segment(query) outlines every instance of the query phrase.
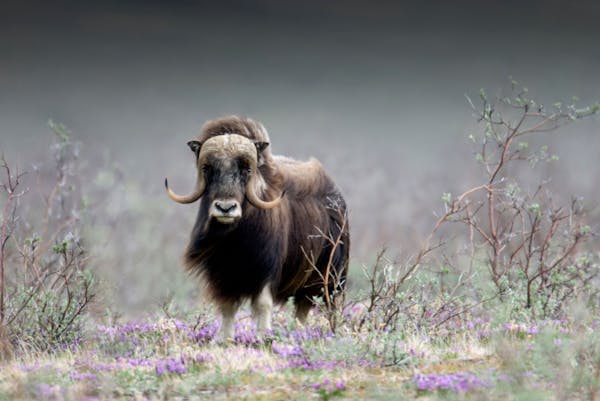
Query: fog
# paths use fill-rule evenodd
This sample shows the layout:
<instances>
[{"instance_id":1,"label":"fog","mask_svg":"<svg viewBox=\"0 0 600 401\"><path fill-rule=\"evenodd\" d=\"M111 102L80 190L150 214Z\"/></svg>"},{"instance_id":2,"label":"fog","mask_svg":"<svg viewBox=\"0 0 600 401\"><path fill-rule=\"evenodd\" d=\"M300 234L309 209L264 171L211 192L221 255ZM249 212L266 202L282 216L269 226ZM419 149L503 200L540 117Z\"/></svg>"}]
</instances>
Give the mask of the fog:
<instances>
[{"instance_id":1,"label":"fog","mask_svg":"<svg viewBox=\"0 0 600 401\"><path fill-rule=\"evenodd\" d=\"M0 5L0 150L26 167L53 139L45 123L50 119L64 123L82 143L82 156L118 167L129 180L139 183L143 196L160 200L163 211L175 209L184 222L179 228L182 250L195 214L194 208L175 205L164 196L162 185L165 175L179 192L185 192L194 182L193 157L185 145L208 119L230 114L246 115L264 123L271 135L273 152L300 158L314 156L322 160L349 200L355 259L366 258L380 246L402 247L401 238L423 234L432 223L442 192L466 189L476 167L466 138L476 125L464 94L476 97L482 87L493 93L508 86L509 75L526 85L534 98L543 102L568 101L575 94L584 104L600 100L600 5L595 2L537 1L449 2L426 5L422 3L337 1L326 2L230 1L218 6L192 1L111 1L100 3L64 1L53 2L13 1ZM576 124L548 137L563 166L556 172L561 188L592 198L597 194L600 121L596 118Z\"/></svg>"}]
</instances>

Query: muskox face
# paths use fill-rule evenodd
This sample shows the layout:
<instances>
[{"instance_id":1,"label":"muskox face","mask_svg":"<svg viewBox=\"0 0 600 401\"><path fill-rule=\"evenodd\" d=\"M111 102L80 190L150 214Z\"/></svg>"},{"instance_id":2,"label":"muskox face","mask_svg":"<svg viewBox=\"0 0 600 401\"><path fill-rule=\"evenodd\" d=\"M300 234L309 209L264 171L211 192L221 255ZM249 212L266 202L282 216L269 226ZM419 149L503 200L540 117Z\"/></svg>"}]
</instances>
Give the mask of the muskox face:
<instances>
[{"instance_id":1,"label":"muskox face","mask_svg":"<svg viewBox=\"0 0 600 401\"><path fill-rule=\"evenodd\" d=\"M188 145L196 155L198 173L195 190L189 196L180 196L173 193L169 188L166 179L165 183L169 196L175 201L181 203L191 203L196 201L201 197L205 198L203 204L208 206L208 216L210 220L222 224L233 224L242 217L242 206L246 198L253 206L263 209L269 209L277 206L281 202L281 197L269 202L261 200L258 195L265 185L258 169L258 155L268 144L264 142L255 143L243 136L235 134L226 134L209 138L203 143L196 141L189 141Z\"/></svg>"},{"instance_id":2,"label":"muskox face","mask_svg":"<svg viewBox=\"0 0 600 401\"><path fill-rule=\"evenodd\" d=\"M245 190L250 177L251 171L250 167L251 163L245 156L241 155L236 157L208 157L204 164L200 166L206 185L204 196L204 201L208 206L208 214L209 218L223 224L230 224L236 222L242 215L242 206L245 196Z\"/></svg>"}]
</instances>

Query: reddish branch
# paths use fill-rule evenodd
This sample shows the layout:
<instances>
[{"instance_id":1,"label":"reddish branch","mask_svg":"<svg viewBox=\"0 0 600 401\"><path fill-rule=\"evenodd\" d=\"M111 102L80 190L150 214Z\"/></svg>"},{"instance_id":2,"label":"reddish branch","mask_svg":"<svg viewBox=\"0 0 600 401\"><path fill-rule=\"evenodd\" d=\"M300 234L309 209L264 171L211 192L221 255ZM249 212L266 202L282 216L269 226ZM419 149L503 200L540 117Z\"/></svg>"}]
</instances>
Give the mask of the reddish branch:
<instances>
[{"instance_id":1,"label":"reddish branch","mask_svg":"<svg viewBox=\"0 0 600 401\"><path fill-rule=\"evenodd\" d=\"M12 233L13 227L15 220L14 214L16 206L14 204L23 193L17 193L17 189L20 183L20 179L26 173L19 173L18 168L14 177L3 154L0 159L6 178L6 182L1 184L2 189L7 193L7 199L5 204L2 218L2 222L0 234L0 324L4 323L5 315L5 293L6 289L5 276L6 252L6 247L9 239Z\"/></svg>"}]
</instances>

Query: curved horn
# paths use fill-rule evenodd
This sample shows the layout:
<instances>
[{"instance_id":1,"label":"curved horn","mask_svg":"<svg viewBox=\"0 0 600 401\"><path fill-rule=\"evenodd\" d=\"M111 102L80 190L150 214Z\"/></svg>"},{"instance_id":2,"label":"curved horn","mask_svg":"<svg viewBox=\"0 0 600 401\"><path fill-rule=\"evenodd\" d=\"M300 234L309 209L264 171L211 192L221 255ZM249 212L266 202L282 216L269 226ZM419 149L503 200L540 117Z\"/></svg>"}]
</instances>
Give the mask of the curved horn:
<instances>
[{"instance_id":1,"label":"curved horn","mask_svg":"<svg viewBox=\"0 0 600 401\"><path fill-rule=\"evenodd\" d=\"M246 197L251 204L256 207L262 209L271 209L278 206L281 202L283 194L278 197L272 201L264 201L259 198L256 192L258 171L256 158L251 158L251 169L250 178L248 181L246 188Z\"/></svg>"},{"instance_id":2,"label":"curved horn","mask_svg":"<svg viewBox=\"0 0 600 401\"><path fill-rule=\"evenodd\" d=\"M196 141L191 141L187 143L193 151L197 153L198 160L197 164L198 168L196 186L193 192L186 196L181 196L176 194L169 188L167 178L165 178L165 186L167 193L170 198L176 202L184 204L192 203L196 201L203 195L206 185L203 174L200 168L203 158L198 153L200 149L200 144Z\"/></svg>"},{"instance_id":3,"label":"curved horn","mask_svg":"<svg viewBox=\"0 0 600 401\"><path fill-rule=\"evenodd\" d=\"M176 194L169 188L167 178L165 178L165 185L168 196L173 200L178 203L187 204L192 203L196 201L201 197L204 192L205 186L204 178L200 171L199 171L195 190L190 194L186 196L181 196Z\"/></svg>"}]
</instances>

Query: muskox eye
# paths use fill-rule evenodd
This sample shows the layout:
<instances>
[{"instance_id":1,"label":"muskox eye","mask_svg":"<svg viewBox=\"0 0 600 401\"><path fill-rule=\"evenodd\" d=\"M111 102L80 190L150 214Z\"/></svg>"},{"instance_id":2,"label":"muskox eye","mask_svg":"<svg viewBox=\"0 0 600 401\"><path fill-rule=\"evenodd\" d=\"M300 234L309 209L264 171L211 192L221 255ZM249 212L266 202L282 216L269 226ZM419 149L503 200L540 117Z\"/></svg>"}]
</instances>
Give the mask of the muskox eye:
<instances>
[{"instance_id":1,"label":"muskox eye","mask_svg":"<svg viewBox=\"0 0 600 401\"><path fill-rule=\"evenodd\" d=\"M210 165L206 164L202 166L202 169L204 173L206 173L210 171Z\"/></svg>"},{"instance_id":2,"label":"muskox eye","mask_svg":"<svg viewBox=\"0 0 600 401\"><path fill-rule=\"evenodd\" d=\"M244 160L240 160L239 162L238 160L238 164L240 171L246 174L250 174L251 173L251 169L249 163Z\"/></svg>"}]
</instances>

